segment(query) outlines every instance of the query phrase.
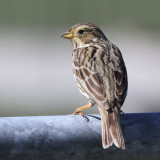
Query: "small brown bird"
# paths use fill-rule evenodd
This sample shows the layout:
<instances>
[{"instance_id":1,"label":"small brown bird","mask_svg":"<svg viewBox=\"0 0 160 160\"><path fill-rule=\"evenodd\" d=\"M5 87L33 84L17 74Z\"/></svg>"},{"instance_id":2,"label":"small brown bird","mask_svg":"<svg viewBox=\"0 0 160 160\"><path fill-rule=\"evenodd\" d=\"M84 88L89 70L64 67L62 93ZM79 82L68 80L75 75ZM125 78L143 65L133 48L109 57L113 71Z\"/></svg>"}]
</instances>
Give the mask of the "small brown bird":
<instances>
[{"instance_id":1,"label":"small brown bird","mask_svg":"<svg viewBox=\"0 0 160 160\"><path fill-rule=\"evenodd\" d=\"M106 38L102 31L96 26L92 24L88 23L81 23L75 25L60 37L66 38L71 40L74 46L73 55L72 53L73 61L73 69L74 77L79 88L81 93L89 100L89 104L78 108L75 110L74 115L78 114L82 114L81 110L91 107L96 104L100 112L101 116L102 136L102 140L103 148L109 148L113 143L119 148L125 149L125 145L123 136L119 122L119 115L121 111L121 106L123 105L127 92L128 85L126 68L120 50Z\"/></svg>"}]
</instances>

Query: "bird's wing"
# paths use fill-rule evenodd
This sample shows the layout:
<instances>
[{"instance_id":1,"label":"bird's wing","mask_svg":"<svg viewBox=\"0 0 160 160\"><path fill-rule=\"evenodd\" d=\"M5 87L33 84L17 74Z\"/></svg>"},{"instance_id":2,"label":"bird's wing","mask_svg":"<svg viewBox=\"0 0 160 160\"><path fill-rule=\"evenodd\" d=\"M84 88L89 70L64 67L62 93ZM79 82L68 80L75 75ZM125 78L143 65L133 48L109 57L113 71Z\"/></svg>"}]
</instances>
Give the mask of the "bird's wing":
<instances>
[{"instance_id":1,"label":"bird's wing","mask_svg":"<svg viewBox=\"0 0 160 160\"><path fill-rule=\"evenodd\" d=\"M78 53L79 51L79 57L77 57L78 61L73 61L74 74L76 78L76 80L81 90L86 93L89 97L101 106L103 106L106 110L110 108L109 107L107 101L109 97L106 91L106 82L109 78L108 75L110 71L109 70L109 54L106 54L108 51L103 48L99 48L95 46L90 46L90 47L77 51ZM116 70L110 74L113 74L114 72L115 76L114 77L116 82L116 86L115 84L116 90L116 99L121 102L122 100L122 96L121 96L124 89L123 88L123 84L121 83L124 83L123 73ZM111 88L108 88L108 89L110 93ZM110 84L107 85L110 86Z\"/></svg>"},{"instance_id":2,"label":"bird's wing","mask_svg":"<svg viewBox=\"0 0 160 160\"><path fill-rule=\"evenodd\" d=\"M128 82L127 73L124 61L123 60L120 50L114 45L112 45L111 53L112 51L112 54L116 57L113 59L111 59L111 61L114 65L114 70L113 68L114 73L115 85L115 97L117 101L117 107L121 108L121 107L123 104L127 94L128 86Z\"/></svg>"}]
</instances>

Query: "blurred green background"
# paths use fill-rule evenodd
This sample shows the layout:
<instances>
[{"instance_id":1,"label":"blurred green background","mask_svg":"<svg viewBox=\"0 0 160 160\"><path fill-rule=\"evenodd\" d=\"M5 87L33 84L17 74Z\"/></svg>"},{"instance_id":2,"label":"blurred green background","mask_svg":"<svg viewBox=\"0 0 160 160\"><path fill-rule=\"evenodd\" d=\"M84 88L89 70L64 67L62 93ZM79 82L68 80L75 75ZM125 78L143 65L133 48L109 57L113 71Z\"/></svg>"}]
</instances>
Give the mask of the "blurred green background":
<instances>
[{"instance_id":1,"label":"blurred green background","mask_svg":"<svg viewBox=\"0 0 160 160\"><path fill-rule=\"evenodd\" d=\"M73 47L71 42L61 38L60 35L70 28L74 24L82 22L90 22L95 24L101 28L109 40L118 46L122 52L127 67L129 78L129 86L128 95L122 110L125 112L155 112L160 111L160 100L159 95L160 83L160 77L159 73L160 65L159 61L160 57L160 1L156 0L106 0L95 1L91 0L82 1L69 0L65 1L59 0L0 0L0 116L19 116L69 114L73 112L75 108L87 104L86 98L80 94L75 84L72 73L72 68L71 64L72 60L71 56ZM96 107L87 110L86 113L98 113Z\"/></svg>"}]
</instances>

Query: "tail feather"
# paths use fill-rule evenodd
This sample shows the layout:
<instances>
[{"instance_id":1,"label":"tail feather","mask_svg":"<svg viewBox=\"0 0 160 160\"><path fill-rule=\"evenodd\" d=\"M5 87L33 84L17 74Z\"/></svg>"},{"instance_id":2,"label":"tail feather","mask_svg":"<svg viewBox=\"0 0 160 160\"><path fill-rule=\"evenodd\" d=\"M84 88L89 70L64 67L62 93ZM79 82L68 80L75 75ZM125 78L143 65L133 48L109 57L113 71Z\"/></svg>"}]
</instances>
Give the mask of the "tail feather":
<instances>
[{"instance_id":1,"label":"tail feather","mask_svg":"<svg viewBox=\"0 0 160 160\"><path fill-rule=\"evenodd\" d=\"M113 145L113 143L119 148L125 149L125 145L123 136L121 128L119 122L119 114L117 109L115 108L114 108L112 113L111 111L111 113L107 111L103 108L99 106L99 108L98 106L101 116L102 133L102 144L104 149L105 147L105 149Z\"/></svg>"}]
</instances>

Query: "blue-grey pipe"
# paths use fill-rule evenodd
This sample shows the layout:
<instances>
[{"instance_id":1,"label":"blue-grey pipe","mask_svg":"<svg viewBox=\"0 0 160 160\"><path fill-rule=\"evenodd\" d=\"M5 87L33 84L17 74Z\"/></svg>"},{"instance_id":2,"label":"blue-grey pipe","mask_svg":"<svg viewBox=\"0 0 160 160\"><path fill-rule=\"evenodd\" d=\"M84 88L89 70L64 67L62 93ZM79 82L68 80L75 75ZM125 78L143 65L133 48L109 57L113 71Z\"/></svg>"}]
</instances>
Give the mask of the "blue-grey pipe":
<instances>
[{"instance_id":1,"label":"blue-grey pipe","mask_svg":"<svg viewBox=\"0 0 160 160\"><path fill-rule=\"evenodd\" d=\"M0 118L0 160L123 160L160 160L160 113L146 113L144 114L122 114L120 118L121 122L122 130L125 138L126 148L125 150L118 149L114 146L104 150L102 147L101 136L101 125L99 115L87 115L89 121L86 121L83 117L79 116L74 116L70 115L66 116L51 116L29 117L4 117Z\"/></svg>"}]
</instances>

